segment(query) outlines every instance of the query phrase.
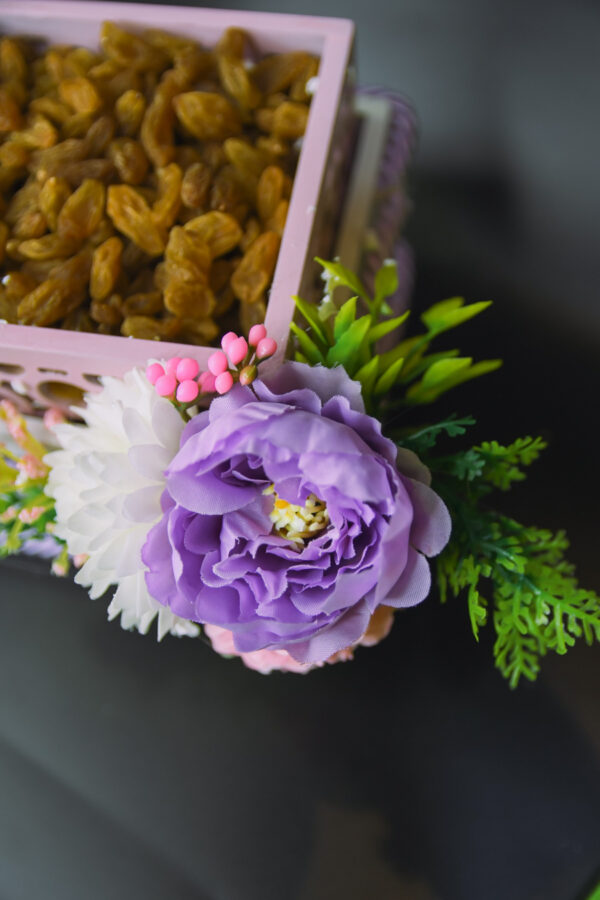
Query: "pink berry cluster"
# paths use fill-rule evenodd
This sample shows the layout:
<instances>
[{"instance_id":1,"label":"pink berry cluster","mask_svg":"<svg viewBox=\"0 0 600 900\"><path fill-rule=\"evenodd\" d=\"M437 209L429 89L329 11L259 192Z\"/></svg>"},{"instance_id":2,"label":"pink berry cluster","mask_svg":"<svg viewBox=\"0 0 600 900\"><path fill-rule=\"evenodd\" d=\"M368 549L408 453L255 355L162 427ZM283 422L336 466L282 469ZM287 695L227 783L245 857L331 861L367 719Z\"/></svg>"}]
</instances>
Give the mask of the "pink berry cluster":
<instances>
[{"instance_id":1,"label":"pink berry cluster","mask_svg":"<svg viewBox=\"0 0 600 900\"><path fill-rule=\"evenodd\" d=\"M249 333L248 340L229 331L221 340L222 350L215 351L208 359L208 370L201 373L198 363L192 358L171 357L165 364L153 363L146 368L146 376L160 396L173 399L182 404L190 404L196 400L200 392L226 394L237 380L243 385L249 385L256 377L258 363L270 357L276 352L277 342L268 336L263 324L252 326Z\"/></svg>"}]
</instances>

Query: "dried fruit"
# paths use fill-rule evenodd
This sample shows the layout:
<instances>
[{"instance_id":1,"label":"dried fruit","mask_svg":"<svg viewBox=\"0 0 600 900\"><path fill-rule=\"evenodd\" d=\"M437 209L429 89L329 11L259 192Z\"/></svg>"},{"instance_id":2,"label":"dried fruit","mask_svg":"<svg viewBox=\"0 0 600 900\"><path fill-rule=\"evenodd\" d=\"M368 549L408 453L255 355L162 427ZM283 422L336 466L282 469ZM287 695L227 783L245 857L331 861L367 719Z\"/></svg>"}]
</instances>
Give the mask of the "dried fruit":
<instances>
[{"instance_id":1,"label":"dried fruit","mask_svg":"<svg viewBox=\"0 0 600 900\"><path fill-rule=\"evenodd\" d=\"M271 94L284 91L300 76L311 59L310 55L302 51L291 51L293 52L272 55L260 60L255 66L252 72L253 81L264 94Z\"/></svg>"},{"instance_id":2,"label":"dried fruit","mask_svg":"<svg viewBox=\"0 0 600 900\"><path fill-rule=\"evenodd\" d=\"M161 81L152 100L143 117L140 134L141 141L145 151L155 166L165 166L171 162L175 153L173 130L175 119L173 101L179 89L176 81L167 72Z\"/></svg>"},{"instance_id":3,"label":"dried fruit","mask_svg":"<svg viewBox=\"0 0 600 900\"><path fill-rule=\"evenodd\" d=\"M179 317L199 319L210 316L215 307L215 300L212 290L205 284L196 284L188 282L170 281L165 289L164 298L165 307L171 312Z\"/></svg>"},{"instance_id":4,"label":"dried fruit","mask_svg":"<svg viewBox=\"0 0 600 900\"><path fill-rule=\"evenodd\" d=\"M0 132L9 132L18 130L23 127L23 118L19 106L12 97L5 87L0 87Z\"/></svg>"},{"instance_id":5,"label":"dried fruit","mask_svg":"<svg viewBox=\"0 0 600 900\"><path fill-rule=\"evenodd\" d=\"M112 22L104 22L101 29L100 42L103 49L107 56L125 68L129 68L139 71L145 71L154 69L161 70L167 65L168 58L164 52L157 47L150 44L137 35L124 31Z\"/></svg>"},{"instance_id":6,"label":"dried fruit","mask_svg":"<svg viewBox=\"0 0 600 900\"><path fill-rule=\"evenodd\" d=\"M237 246L242 236L242 229L234 217L226 213L211 211L187 222L183 230L207 248L211 258L217 257L227 254Z\"/></svg>"},{"instance_id":7,"label":"dried fruit","mask_svg":"<svg viewBox=\"0 0 600 900\"><path fill-rule=\"evenodd\" d=\"M281 237L282 237L286 222L289 206L289 201L285 200L281 200L278 204L272 216L268 218L265 224L268 229L277 233Z\"/></svg>"},{"instance_id":8,"label":"dried fruit","mask_svg":"<svg viewBox=\"0 0 600 900\"><path fill-rule=\"evenodd\" d=\"M239 134L241 130L241 121L238 113L235 108L226 98L219 94L210 92L193 91L179 94L173 99L173 107L177 117L186 130L201 141L219 141Z\"/></svg>"},{"instance_id":9,"label":"dried fruit","mask_svg":"<svg viewBox=\"0 0 600 900\"><path fill-rule=\"evenodd\" d=\"M308 118L308 109L305 105L289 101L286 101L276 108L274 112L272 127L273 134L278 137L290 140L295 140L304 135Z\"/></svg>"},{"instance_id":10,"label":"dried fruit","mask_svg":"<svg viewBox=\"0 0 600 900\"><path fill-rule=\"evenodd\" d=\"M30 148L50 148L54 146L58 140L58 133L56 129L48 119L43 114L33 113L28 119L27 123L28 127L23 130L13 132L12 139L21 143Z\"/></svg>"},{"instance_id":11,"label":"dried fruit","mask_svg":"<svg viewBox=\"0 0 600 900\"><path fill-rule=\"evenodd\" d=\"M214 316L225 316L224 329L260 320L286 216L296 156L294 141L303 133L308 113L307 79L316 74L318 59L300 51L258 60L249 34L235 27L224 32L214 49L205 49L191 39L153 28L133 35L110 21L101 27L101 52L63 45L44 48L5 36L0 42L0 317L12 322L163 340L171 338L198 344L214 340L220 330Z\"/></svg>"},{"instance_id":12,"label":"dried fruit","mask_svg":"<svg viewBox=\"0 0 600 900\"><path fill-rule=\"evenodd\" d=\"M59 96L62 101L72 107L76 112L87 114L96 112L102 104L102 100L95 86L88 78L82 77L75 77L73 78L65 78L60 81L58 87Z\"/></svg>"},{"instance_id":13,"label":"dried fruit","mask_svg":"<svg viewBox=\"0 0 600 900\"><path fill-rule=\"evenodd\" d=\"M165 273L164 286L173 281L181 281L206 285L211 264L211 255L209 245L203 238L180 227L175 227L170 231L169 240L165 252Z\"/></svg>"},{"instance_id":14,"label":"dried fruit","mask_svg":"<svg viewBox=\"0 0 600 900\"><path fill-rule=\"evenodd\" d=\"M183 178L180 193L183 204L189 208L194 209L198 209L206 206L212 179L212 172L208 165L202 162L195 162L188 167Z\"/></svg>"},{"instance_id":15,"label":"dried fruit","mask_svg":"<svg viewBox=\"0 0 600 900\"><path fill-rule=\"evenodd\" d=\"M175 162L157 171L158 189L158 196L152 208L152 220L160 230L165 230L171 227L175 220L181 204L181 199L180 195L182 182L182 173L180 168Z\"/></svg>"},{"instance_id":16,"label":"dried fruit","mask_svg":"<svg viewBox=\"0 0 600 900\"><path fill-rule=\"evenodd\" d=\"M24 240L41 237L47 230L47 223L45 217L42 212L37 209L32 208L24 212L12 229L12 236Z\"/></svg>"},{"instance_id":17,"label":"dried fruit","mask_svg":"<svg viewBox=\"0 0 600 900\"><path fill-rule=\"evenodd\" d=\"M254 109L261 103L262 97L261 92L252 81L242 59L229 55L218 55L218 67L220 79L224 89L238 104L243 111L248 111Z\"/></svg>"},{"instance_id":18,"label":"dried fruit","mask_svg":"<svg viewBox=\"0 0 600 900\"><path fill-rule=\"evenodd\" d=\"M65 258L71 255L76 246L73 241L59 234L49 234L42 237L22 241L19 245L19 252L25 257L29 259L40 260L53 260L59 258Z\"/></svg>"},{"instance_id":19,"label":"dried fruit","mask_svg":"<svg viewBox=\"0 0 600 900\"><path fill-rule=\"evenodd\" d=\"M280 240L279 236L273 232L263 232L251 245L245 254L231 279L231 285L236 296L244 303L250 304L259 300L269 284L273 274L279 248Z\"/></svg>"},{"instance_id":20,"label":"dried fruit","mask_svg":"<svg viewBox=\"0 0 600 900\"><path fill-rule=\"evenodd\" d=\"M146 293L137 293L129 295L125 300L123 306L125 316L139 315L154 316L163 312L163 303L161 291L154 291Z\"/></svg>"},{"instance_id":21,"label":"dried fruit","mask_svg":"<svg viewBox=\"0 0 600 900\"><path fill-rule=\"evenodd\" d=\"M121 181L132 185L139 185L144 181L150 165L147 157L140 143L129 138L121 137L111 142L108 148L108 155L115 167L118 176Z\"/></svg>"},{"instance_id":22,"label":"dried fruit","mask_svg":"<svg viewBox=\"0 0 600 900\"><path fill-rule=\"evenodd\" d=\"M157 256L162 254L166 243L165 238L153 221L150 208L142 196L133 188L127 185L109 186L106 210L117 230L127 236L146 253L151 256Z\"/></svg>"},{"instance_id":23,"label":"dried fruit","mask_svg":"<svg viewBox=\"0 0 600 900\"><path fill-rule=\"evenodd\" d=\"M5 222L0 221L0 263L3 261L5 253L7 239L9 234L9 229Z\"/></svg>"},{"instance_id":24,"label":"dried fruit","mask_svg":"<svg viewBox=\"0 0 600 900\"><path fill-rule=\"evenodd\" d=\"M86 179L76 191L68 197L61 209L57 219L57 232L60 237L73 242L82 242L93 233L99 224L104 214L106 191L104 185L99 180Z\"/></svg>"},{"instance_id":25,"label":"dried fruit","mask_svg":"<svg viewBox=\"0 0 600 900\"><path fill-rule=\"evenodd\" d=\"M173 340L179 329L179 323L173 319L158 320L151 317L140 315L132 315L124 319L121 326L121 335L128 337L134 337L139 339L152 340Z\"/></svg>"},{"instance_id":26,"label":"dried fruit","mask_svg":"<svg viewBox=\"0 0 600 900\"><path fill-rule=\"evenodd\" d=\"M20 301L17 312L20 324L43 326L52 325L79 306L85 294L85 281L89 272L89 255L80 254L59 267L55 268L53 276L46 280Z\"/></svg>"},{"instance_id":27,"label":"dried fruit","mask_svg":"<svg viewBox=\"0 0 600 900\"><path fill-rule=\"evenodd\" d=\"M16 40L5 37L0 40L0 76L3 81L19 81L24 82L27 77L27 64L23 53L19 44Z\"/></svg>"},{"instance_id":28,"label":"dried fruit","mask_svg":"<svg viewBox=\"0 0 600 900\"><path fill-rule=\"evenodd\" d=\"M117 294L113 294L105 300L93 299L90 305L90 315L93 320L98 323L113 328L120 325L123 320L124 316L121 297Z\"/></svg>"},{"instance_id":29,"label":"dried fruit","mask_svg":"<svg viewBox=\"0 0 600 900\"><path fill-rule=\"evenodd\" d=\"M250 186L256 183L269 161L266 155L261 150L257 149L246 141L235 138L230 138L224 142L224 150L227 157L238 173L243 181Z\"/></svg>"},{"instance_id":30,"label":"dried fruit","mask_svg":"<svg viewBox=\"0 0 600 900\"><path fill-rule=\"evenodd\" d=\"M84 141L86 149L86 155L92 158L101 156L105 151L113 138L115 131L115 122L112 116L108 115L104 115L94 121L86 132Z\"/></svg>"},{"instance_id":31,"label":"dried fruit","mask_svg":"<svg viewBox=\"0 0 600 900\"><path fill-rule=\"evenodd\" d=\"M125 136L132 137L136 134L140 127L146 108L146 101L144 96L140 91L129 89L119 96L115 103L115 113L120 130Z\"/></svg>"},{"instance_id":32,"label":"dried fruit","mask_svg":"<svg viewBox=\"0 0 600 900\"><path fill-rule=\"evenodd\" d=\"M256 198L257 209L260 217L263 222L267 221L274 213L277 206L283 195L285 174L279 166L268 166L263 171L258 182Z\"/></svg>"},{"instance_id":33,"label":"dried fruit","mask_svg":"<svg viewBox=\"0 0 600 900\"><path fill-rule=\"evenodd\" d=\"M52 176L45 181L39 193L39 197L38 201L40 210L44 217L48 227L53 231L57 230L58 216L64 204L71 194L68 182L62 178Z\"/></svg>"},{"instance_id":34,"label":"dried fruit","mask_svg":"<svg viewBox=\"0 0 600 900\"><path fill-rule=\"evenodd\" d=\"M113 292L118 278L121 272L121 258L124 245L119 237L110 237L95 249L92 260L89 292L94 301L103 301Z\"/></svg>"}]
</instances>

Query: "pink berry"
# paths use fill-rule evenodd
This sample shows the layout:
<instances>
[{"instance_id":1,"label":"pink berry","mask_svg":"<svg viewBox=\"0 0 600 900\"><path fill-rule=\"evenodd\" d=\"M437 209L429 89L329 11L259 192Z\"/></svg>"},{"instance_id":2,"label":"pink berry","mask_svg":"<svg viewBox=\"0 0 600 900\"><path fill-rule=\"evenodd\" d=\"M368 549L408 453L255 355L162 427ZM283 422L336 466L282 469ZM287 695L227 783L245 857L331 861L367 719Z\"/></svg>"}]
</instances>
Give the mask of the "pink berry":
<instances>
[{"instance_id":1,"label":"pink berry","mask_svg":"<svg viewBox=\"0 0 600 900\"><path fill-rule=\"evenodd\" d=\"M146 368L146 376L149 382L153 385L155 385L158 378L164 375L165 371L163 367L160 363L153 363Z\"/></svg>"},{"instance_id":2,"label":"pink berry","mask_svg":"<svg viewBox=\"0 0 600 900\"><path fill-rule=\"evenodd\" d=\"M277 343L273 338L265 337L258 344L256 348L256 355L258 359L264 359L273 355L277 349Z\"/></svg>"},{"instance_id":3,"label":"pink berry","mask_svg":"<svg viewBox=\"0 0 600 900\"><path fill-rule=\"evenodd\" d=\"M181 358L177 357L172 357L166 362L165 367L165 372L171 375L176 376L177 367L181 361Z\"/></svg>"},{"instance_id":4,"label":"pink berry","mask_svg":"<svg viewBox=\"0 0 600 900\"><path fill-rule=\"evenodd\" d=\"M207 371L200 374L199 379L199 383L201 390L205 393L211 393L215 391L215 376L211 372Z\"/></svg>"},{"instance_id":5,"label":"pink berry","mask_svg":"<svg viewBox=\"0 0 600 900\"><path fill-rule=\"evenodd\" d=\"M246 356L248 352L248 345L244 337L238 337L236 340L231 342L228 347L227 352L229 359L233 365L236 365L242 361Z\"/></svg>"},{"instance_id":6,"label":"pink berry","mask_svg":"<svg viewBox=\"0 0 600 900\"><path fill-rule=\"evenodd\" d=\"M217 376L228 370L228 361L224 351L216 351L208 358L208 368L213 375Z\"/></svg>"},{"instance_id":7,"label":"pink berry","mask_svg":"<svg viewBox=\"0 0 600 900\"><path fill-rule=\"evenodd\" d=\"M223 337L221 341L221 346L224 351L227 352L230 345L234 340L237 340L238 336L233 332L227 332Z\"/></svg>"},{"instance_id":8,"label":"pink berry","mask_svg":"<svg viewBox=\"0 0 600 900\"><path fill-rule=\"evenodd\" d=\"M230 390L233 385L233 378L230 372L226 371L218 375L215 380L215 385L216 391L220 394L225 394Z\"/></svg>"},{"instance_id":9,"label":"pink berry","mask_svg":"<svg viewBox=\"0 0 600 900\"><path fill-rule=\"evenodd\" d=\"M199 387L196 381L189 379L181 382L177 388L176 399L181 403L189 403L194 401L197 397L199 393Z\"/></svg>"},{"instance_id":10,"label":"pink berry","mask_svg":"<svg viewBox=\"0 0 600 900\"><path fill-rule=\"evenodd\" d=\"M267 336L267 332L265 326L262 324L257 324L252 326L249 332L248 342L250 346L255 347L257 346L259 342Z\"/></svg>"},{"instance_id":11,"label":"pink berry","mask_svg":"<svg viewBox=\"0 0 600 900\"><path fill-rule=\"evenodd\" d=\"M182 358L176 368L176 372L175 373L178 381L182 382L196 378L199 372L199 366L196 360L192 358Z\"/></svg>"},{"instance_id":12,"label":"pink berry","mask_svg":"<svg viewBox=\"0 0 600 900\"><path fill-rule=\"evenodd\" d=\"M166 397L172 396L175 392L177 385L175 375L171 374L165 374L158 378L155 384L155 388L159 396Z\"/></svg>"}]
</instances>

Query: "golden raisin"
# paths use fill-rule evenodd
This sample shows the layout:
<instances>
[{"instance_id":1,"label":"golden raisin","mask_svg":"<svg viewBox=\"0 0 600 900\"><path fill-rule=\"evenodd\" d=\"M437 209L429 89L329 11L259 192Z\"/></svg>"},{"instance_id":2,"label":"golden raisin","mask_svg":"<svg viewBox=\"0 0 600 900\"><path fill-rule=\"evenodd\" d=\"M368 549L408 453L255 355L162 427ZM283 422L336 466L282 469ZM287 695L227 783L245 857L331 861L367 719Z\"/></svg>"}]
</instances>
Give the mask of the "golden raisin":
<instances>
[{"instance_id":1,"label":"golden raisin","mask_svg":"<svg viewBox=\"0 0 600 900\"><path fill-rule=\"evenodd\" d=\"M272 128L273 133L278 137L290 140L295 140L304 135L308 118L309 111L307 106L295 102L287 101L276 108L274 112Z\"/></svg>"},{"instance_id":2,"label":"golden raisin","mask_svg":"<svg viewBox=\"0 0 600 900\"><path fill-rule=\"evenodd\" d=\"M99 224L104 214L106 191L104 185L99 180L86 179L76 191L68 197L61 209L57 219L57 232L62 238L82 242L94 232Z\"/></svg>"},{"instance_id":3,"label":"golden raisin","mask_svg":"<svg viewBox=\"0 0 600 900\"><path fill-rule=\"evenodd\" d=\"M194 209L199 209L206 205L212 179L212 173L210 168L205 163L197 162L189 166L184 175L181 187L181 198L184 205L189 208Z\"/></svg>"},{"instance_id":4,"label":"golden raisin","mask_svg":"<svg viewBox=\"0 0 600 900\"><path fill-rule=\"evenodd\" d=\"M117 230L126 235L146 253L151 256L157 256L163 253L166 241L164 236L152 219L151 209L141 195L133 188L127 185L118 185L108 187L107 212Z\"/></svg>"},{"instance_id":5,"label":"golden raisin","mask_svg":"<svg viewBox=\"0 0 600 900\"><path fill-rule=\"evenodd\" d=\"M152 219L159 229L169 229L174 222L181 205L181 197L182 173L180 168L175 162L157 171L158 189L158 196L152 208Z\"/></svg>"},{"instance_id":6,"label":"golden raisin","mask_svg":"<svg viewBox=\"0 0 600 900\"><path fill-rule=\"evenodd\" d=\"M264 221L268 220L274 213L277 206L283 195L284 183L284 174L281 168L277 166L268 166L263 171L258 182L256 198L257 208L260 218Z\"/></svg>"},{"instance_id":7,"label":"golden raisin","mask_svg":"<svg viewBox=\"0 0 600 900\"><path fill-rule=\"evenodd\" d=\"M64 78L59 83L58 90L59 96L62 101L70 106L78 113L88 114L96 112L102 104L101 98L93 83L88 78L82 77Z\"/></svg>"},{"instance_id":8,"label":"golden raisin","mask_svg":"<svg viewBox=\"0 0 600 900\"><path fill-rule=\"evenodd\" d=\"M0 87L0 132L10 132L18 130L23 127L23 118L19 106L4 87Z\"/></svg>"},{"instance_id":9,"label":"golden raisin","mask_svg":"<svg viewBox=\"0 0 600 900\"><path fill-rule=\"evenodd\" d=\"M174 280L205 284L207 283L211 262L211 255L209 246L203 238L180 227L177 226L171 229L167 246L165 252L166 283Z\"/></svg>"},{"instance_id":10,"label":"golden raisin","mask_svg":"<svg viewBox=\"0 0 600 900\"><path fill-rule=\"evenodd\" d=\"M183 230L208 248L211 257L213 258L225 255L238 245L242 236L242 229L234 217L228 214L217 211L211 211L187 222Z\"/></svg>"},{"instance_id":11,"label":"golden raisin","mask_svg":"<svg viewBox=\"0 0 600 900\"><path fill-rule=\"evenodd\" d=\"M164 304L169 311L182 318L196 318L200 319L211 315L215 307L215 299L212 291L208 285L173 280L168 283L164 295Z\"/></svg>"},{"instance_id":12,"label":"golden raisin","mask_svg":"<svg viewBox=\"0 0 600 900\"><path fill-rule=\"evenodd\" d=\"M178 87L168 71L161 81L150 104L146 110L141 124L140 139L146 153L155 166L164 166L171 162L175 153L173 129L175 120L173 101L178 91Z\"/></svg>"},{"instance_id":13,"label":"golden raisin","mask_svg":"<svg viewBox=\"0 0 600 900\"><path fill-rule=\"evenodd\" d=\"M89 291L93 300L104 301L113 291L118 278L121 272L121 259L123 244L119 237L110 237L95 249L92 260Z\"/></svg>"},{"instance_id":14,"label":"golden raisin","mask_svg":"<svg viewBox=\"0 0 600 900\"><path fill-rule=\"evenodd\" d=\"M211 92L194 91L178 94L173 100L173 106L178 119L181 123L192 135L200 140L207 141L222 140L237 135L241 130L241 121L239 115L233 105L222 95Z\"/></svg>"},{"instance_id":15,"label":"golden raisin","mask_svg":"<svg viewBox=\"0 0 600 900\"><path fill-rule=\"evenodd\" d=\"M57 229L58 216L64 204L69 197L71 193L68 183L65 179L53 176L46 180L41 189L39 195L39 207L44 216L49 228L53 231Z\"/></svg>"},{"instance_id":16,"label":"golden raisin","mask_svg":"<svg viewBox=\"0 0 600 900\"><path fill-rule=\"evenodd\" d=\"M100 40L101 45L106 55L123 67L141 71L164 68L168 61L166 54L159 48L150 44L137 35L124 31L112 22L104 22L101 29Z\"/></svg>"},{"instance_id":17,"label":"golden raisin","mask_svg":"<svg viewBox=\"0 0 600 900\"><path fill-rule=\"evenodd\" d=\"M112 141L108 148L108 156L115 166L119 179L123 182L133 185L141 184L146 177L149 167L149 161L140 143L129 138L123 137Z\"/></svg>"},{"instance_id":18,"label":"golden raisin","mask_svg":"<svg viewBox=\"0 0 600 900\"><path fill-rule=\"evenodd\" d=\"M138 132L146 109L146 103L144 95L140 91L134 90L128 90L119 96L115 103L115 113L120 129L124 136L132 137Z\"/></svg>"},{"instance_id":19,"label":"golden raisin","mask_svg":"<svg viewBox=\"0 0 600 900\"><path fill-rule=\"evenodd\" d=\"M302 51L293 51L288 53L276 54L264 58L255 65L252 71L252 79L261 91L266 94L271 94L284 91L300 76L311 59L310 55Z\"/></svg>"},{"instance_id":20,"label":"golden raisin","mask_svg":"<svg viewBox=\"0 0 600 900\"><path fill-rule=\"evenodd\" d=\"M276 233L267 231L258 237L251 245L244 255L231 280L231 285L237 297L244 303L254 303L260 298L267 287L272 277L279 249L280 239Z\"/></svg>"}]
</instances>

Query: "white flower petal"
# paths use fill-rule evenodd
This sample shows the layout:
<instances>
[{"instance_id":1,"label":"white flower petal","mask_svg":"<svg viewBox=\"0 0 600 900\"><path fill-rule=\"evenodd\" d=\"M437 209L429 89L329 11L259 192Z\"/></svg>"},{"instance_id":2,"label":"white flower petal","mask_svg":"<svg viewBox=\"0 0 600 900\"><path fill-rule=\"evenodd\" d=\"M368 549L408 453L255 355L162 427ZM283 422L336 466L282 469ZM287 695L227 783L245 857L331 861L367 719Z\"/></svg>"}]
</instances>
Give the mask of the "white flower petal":
<instances>
[{"instance_id":1,"label":"white flower petal","mask_svg":"<svg viewBox=\"0 0 600 900\"><path fill-rule=\"evenodd\" d=\"M129 462L134 470L140 475L155 481L159 480L172 459L172 454L169 453L165 447L151 444L139 444L130 448L128 455Z\"/></svg>"},{"instance_id":2,"label":"white flower petal","mask_svg":"<svg viewBox=\"0 0 600 900\"><path fill-rule=\"evenodd\" d=\"M151 443L155 437L151 428L137 409L128 408L124 410L123 417L123 427L128 440L133 445Z\"/></svg>"},{"instance_id":3,"label":"white flower petal","mask_svg":"<svg viewBox=\"0 0 600 900\"><path fill-rule=\"evenodd\" d=\"M61 448L46 456L51 467L47 488L49 495L55 498L57 518L56 535L66 541L70 554L87 553L88 559L76 574L75 581L88 589L92 599L100 597L113 585L118 585L108 608L109 618L121 617L121 626L146 632L157 617L159 639L169 632L178 635L196 636L200 631L195 624L179 618L150 597L146 588L141 551L148 531L161 517L160 497L164 489L164 471L177 451L184 424L178 412L168 400L159 397L140 369L133 369L122 378L102 378L103 391L87 397L82 416L87 425L57 425L55 433Z\"/></svg>"},{"instance_id":4,"label":"white flower petal","mask_svg":"<svg viewBox=\"0 0 600 900\"><path fill-rule=\"evenodd\" d=\"M153 485L139 489L130 493L124 498L122 509L123 517L133 522L147 522L153 524L160 518L161 514L160 498L162 493L162 487L159 485Z\"/></svg>"}]
</instances>

